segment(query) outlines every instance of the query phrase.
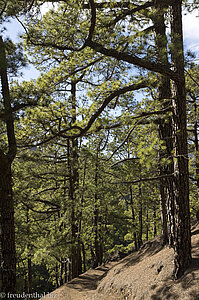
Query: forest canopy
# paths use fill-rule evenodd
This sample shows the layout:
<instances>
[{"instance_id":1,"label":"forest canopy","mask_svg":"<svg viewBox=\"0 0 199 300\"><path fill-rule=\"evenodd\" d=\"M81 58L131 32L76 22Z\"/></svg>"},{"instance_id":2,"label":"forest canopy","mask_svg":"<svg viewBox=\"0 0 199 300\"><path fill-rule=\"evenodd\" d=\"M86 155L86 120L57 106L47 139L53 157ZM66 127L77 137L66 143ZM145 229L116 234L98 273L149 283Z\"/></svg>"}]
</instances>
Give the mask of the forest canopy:
<instances>
[{"instance_id":1,"label":"forest canopy","mask_svg":"<svg viewBox=\"0 0 199 300\"><path fill-rule=\"evenodd\" d=\"M93 0L41 1L32 0L10 1L0 0L1 35L0 40L0 80L1 84L0 107L0 186L1 250L0 287L5 294L19 292L38 292L51 291L91 268L95 268L105 262L117 251L121 257L139 249L144 242L160 234L163 244L172 246L175 254L173 275L175 280L182 276L191 263L191 240L190 227L191 221L199 217L199 212L198 96L198 83L199 71L194 52L183 50L182 12L190 13L198 8L197 1L162 0L148 1L97 1ZM5 30L9 20L16 20L24 30L19 43L5 37ZM21 72L25 66L31 64L40 72L38 78L24 81ZM44 4L50 5L44 11Z\"/></svg>"}]
</instances>

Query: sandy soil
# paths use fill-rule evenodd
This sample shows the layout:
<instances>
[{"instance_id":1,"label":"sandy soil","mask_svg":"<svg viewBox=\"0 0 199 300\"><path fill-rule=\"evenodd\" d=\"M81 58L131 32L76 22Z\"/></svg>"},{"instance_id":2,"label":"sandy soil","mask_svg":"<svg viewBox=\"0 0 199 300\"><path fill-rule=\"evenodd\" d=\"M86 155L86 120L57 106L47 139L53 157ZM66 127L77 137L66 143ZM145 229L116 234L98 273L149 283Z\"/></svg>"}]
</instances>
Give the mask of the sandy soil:
<instances>
[{"instance_id":1,"label":"sandy soil","mask_svg":"<svg viewBox=\"0 0 199 300\"><path fill-rule=\"evenodd\" d=\"M166 247L162 249L160 239L156 238L146 243L140 251L131 254L118 262L112 262L106 265L93 270L89 270L77 278L57 289L51 294L42 299L53 298L57 300L144 300L164 300L168 299L189 300L199 300L199 223L193 227L192 234L192 251L193 261L191 266L182 278L176 281L172 281L173 259L173 250Z\"/></svg>"}]
</instances>

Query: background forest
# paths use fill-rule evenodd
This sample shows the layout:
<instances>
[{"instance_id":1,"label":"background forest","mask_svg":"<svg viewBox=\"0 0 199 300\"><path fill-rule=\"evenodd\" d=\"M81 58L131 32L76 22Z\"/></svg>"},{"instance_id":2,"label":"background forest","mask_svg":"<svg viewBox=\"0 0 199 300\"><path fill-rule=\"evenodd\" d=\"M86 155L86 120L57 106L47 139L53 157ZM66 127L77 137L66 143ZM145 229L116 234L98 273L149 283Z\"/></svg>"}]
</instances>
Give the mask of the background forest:
<instances>
[{"instance_id":1,"label":"background forest","mask_svg":"<svg viewBox=\"0 0 199 300\"><path fill-rule=\"evenodd\" d=\"M0 181L1 221L1 252L0 287L3 292L49 292L89 269L99 266L116 253L122 257L140 248L145 241L162 233L162 243L172 246L176 254L174 277L179 278L190 263L191 258L190 231L190 218L199 218L199 153L198 130L199 69L195 61L195 54L190 52L184 53L182 34L182 10L187 13L199 8L197 1L113 1L73 1L8 1L0 0L1 35L0 40L0 72L1 82L0 113ZM18 44L6 38L6 26L13 18L20 23L24 31ZM27 64L33 64L40 74L37 80L22 80L21 71ZM45 2L50 3L48 9L43 10Z\"/></svg>"}]
</instances>

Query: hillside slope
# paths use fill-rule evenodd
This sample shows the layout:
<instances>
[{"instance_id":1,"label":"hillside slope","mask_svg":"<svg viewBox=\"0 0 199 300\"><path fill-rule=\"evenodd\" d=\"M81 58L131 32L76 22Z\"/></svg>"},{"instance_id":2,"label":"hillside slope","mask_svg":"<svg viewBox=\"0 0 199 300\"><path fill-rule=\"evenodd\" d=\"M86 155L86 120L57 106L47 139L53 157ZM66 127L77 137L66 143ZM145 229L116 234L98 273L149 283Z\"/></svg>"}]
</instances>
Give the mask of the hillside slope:
<instances>
[{"instance_id":1,"label":"hillside slope","mask_svg":"<svg viewBox=\"0 0 199 300\"><path fill-rule=\"evenodd\" d=\"M184 276L179 281L172 281L173 259L173 250L166 247L162 249L160 239L156 238L144 244L140 251L131 254L118 262L113 262L104 266L101 266L94 270L91 269L77 278L59 288L49 295L41 299L47 299L51 296L57 300L145 300L151 299L156 300L173 299L186 300L199 300L199 223L193 227L192 234L192 249L193 261L191 266Z\"/></svg>"}]
</instances>

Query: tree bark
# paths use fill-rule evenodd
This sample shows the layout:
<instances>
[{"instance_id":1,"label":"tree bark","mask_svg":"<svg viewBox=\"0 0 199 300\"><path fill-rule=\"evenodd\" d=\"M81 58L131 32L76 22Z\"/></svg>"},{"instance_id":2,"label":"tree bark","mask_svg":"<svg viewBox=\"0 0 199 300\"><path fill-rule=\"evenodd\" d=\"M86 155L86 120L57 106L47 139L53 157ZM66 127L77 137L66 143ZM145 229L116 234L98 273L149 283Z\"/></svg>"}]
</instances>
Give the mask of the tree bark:
<instances>
[{"instance_id":1,"label":"tree bark","mask_svg":"<svg viewBox=\"0 0 199 300\"><path fill-rule=\"evenodd\" d=\"M67 262L66 258L64 258L64 283L67 283L68 278L67 273L68 273Z\"/></svg>"},{"instance_id":2,"label":"tree bark","mask_svg":"<svg viewBox=\"0 0 199 300\"><path fill-rule=\"evenodd\" d=\"M143 228L143 210L142 195L141 182L139 185L139 197L138 195L139 199L139 225L138 240L138 249L142 246L143 242L142 238Z\"/></svg>"},{"instance_id":3,"label":"tree bark","mask_svg":"<svg viewBox=\"0 0 199 300\"><path fill-rule=\"evenodd\" d=\"M0 204L2 239L1 238L2 260L2 291L6 293L15 293L16 287L16 261L15 238L14 213L14 203L12 191L12 182L11 165L16 155L16 144L14 128L14 121L11 109L11 103L9 85L8 83L7 66L5 48L5 46L1 36L0 39L0 73L3 101L4 108L6 117L4 121L6 125L7 137L8 141L7 154L2 150L0 144Z\"/></svg>"},{"instance_id":4,"label":"tree bark","mask_svg":"<svg viewBox=\"0 0 199 300\"><path fill-rule=\"evenodd\" d=\"M102 263L103 255L103 250L101 238L100 233L100 226L99 222L100 220L98 204L98 193L97 188L98 190L99 164L99 148L98 146L97 151L95 166L95 186L94 205L94 225L93 223L94 229L94 243L95 255L95 259L93 267L94 269Z\"/></svg>"},{"instance_id":5,"label":"tree bark","mask_svg":"<svg viewBox=\"0 0 199 300\"><path fill-rule=\"evenodd\" d=\"M14 293L16 288L16 265L15 242L15 237L14 214L14 204L12 192L11 164L8 161L7 157L0 151L0 191L1 213L1 224L2 236L1 240L2 262L2 291L6 293L11 292L9 293Z\"/></svg>"},{"instance_id":6,"label":"tree bark","mask_svg":"<svg viewBox=\"0 0 199 300\"><path fill-rule=\"evenodd\" d=\"M182 80L177 82L173 81L172 86L173 110L173 124L174 146L174 204L175 228L173 228L174 248L175 255L174 264L174 271L173 273L175 280L182 276L191 263L191 245L190 222L189 197L189 184L188 161L187 136L186 119L186 92L185 87L184 64L183 39L182 26L182 1L177 0L173 2L170 8L171 28L171 39L172 43L171 50L171 55L173 67L175 71Z\"/></svg>"},{"instance_id":7,"label":"tree bark","mask_svg":"<svg viewBox=\"0 0 199 300\"><path fill-rule=\"evenodd\" d=\"M169 225L169 230L171 234L174 223L174 202L173 183L172 178L160 180L160 201L161 211L162 233L162 240L163 246L169 242L170 246L174 243L172 238L170 233L168 237L167 215L166 204L167 202ZM173 174L173 164L172 153L173 149L172 132L172 119L169 115L167 116L164 115L161 119L158 128L160 138L164 143L166 150L160 149L159 153L160 165L160 175ZM157 58L160 62L164 64L169 68L168 55L167 47L168 47L165 22L164 11L161 6L161 0L156 2L155 10L154 19L153 19L155 31L155 38ZM163 109L167 108L172 105L171 96L171 91L170 78L162 75L158 75L159 79L158 95L158 99L160 104ZM162 158L170 160L170 163L162 165Z\"/></svg>"},{"instance_id":8,"label":"tree bark","mask_svg":"<svg viewBox=\"0 0 199 300\"><path fill-rule=\"evenodd\" d=\"M198 197L198 201L199 199L199 151L198 134L198 128L197 111L197 101L195 96L192 98L194 102L194 107L195 119L193 132L194 136L195 152L195 160L196 160L195 165L196 177L195 175L197 189Z\"/></svg>"},{"instance_id":9,"label":"tree bark","mask_svg":"<svg viewBox=\"0 0 199 300\"><path fill-rule=\"evenodd\" d=\"M146 219L146 239L148 242L149 236L149 217L148 208L147 206Z\"/></svg>"},{"instance_id":10,"label":"tree bark","mask_svg":"<svg viewBox=\"0 0 199 300\"><path fill-rule=\"evenodd\" d=\"M60 265L59 280L59 286L62 286L64 282L63 280L64 266L63 259L61 256L60 261Z\"/></svg>"},{"instance_id":11,"label":"tree bark","mask_svg":"<svg viewBox=\"0 0 199 300\"><path fill-rule=\"evenodd\" d=\"M32 293L32 265L31 252L28 257L28 293Z\"/></svg>"},{"instance_id":12,"label":"tree bark","mask_svg":"<svg viewBox=\"0 0 199 300\"><path fill-rule=\"evenodd\" d=\"M30 241L28 244L28 293L32 293L32 256L31 252L32 248L31 243ZM26 219L27 227L27 236L30 236L30 227L29 212L29 208L27 208L27 221Z\"/></svg>"},{"instance_id":13,"label":"tree bark","mask_svg":"<svg viewBox=\"0 0 199 300\"><path fill-rule=\"evenodd\" d=\"M153 234L155 238L157 234L156 217L157 217L156 214L156 206L154 203L153 210Z\"/></svg>"},{"instance_id":14,"label":"tree bark","mask_svg":"<svg viewBox=\"0 0 199 300\"><path fill-rule=\"evenodd\" d=\"M166 195L165 188L163 182L160 182L160 204L161 220L162 238L162 245L166 245L168 242L168 234L167 217L166 199Z\"/></svg>"},{"instance_id":15,"label":"tree bark","mask_svg":"<svg viewBox=\"0 0 199 300\"><path fill-rule=\"evenodd\" d=\"M85 274L86 270L86 254L85 249L83 241L81 244L82 246L82 250L83 264L83 271Z\"/></svg>"},{"instance_id":16,"label":"tree bark","mask_svg":"<svg viewBox=\"0 0 199 300\"><path fill-rule=\"evenodd\" d=\"M137 237L136 230L136 224L135 215L134 208L133 197L132 186L130 186L130 200L131 210L132 218L134 233L133 231L134 243L135 251L139 250L138 249Z\"/></svg>"},{"instance_id":17,"label":"tree bark","mask_svg":"<svg viewBox=\"0 0 199 300\"><path fill-rule=\"evenodd\" d=\"M78 232L78 224L76 207L77 205L77 197L79 185L78 161L79 156L78 155L78 139L72 139L68 144L68 155L69 177L69 198L71 202L71 243L72 241L71 248L71 262L72 278L76 277L82 273L82 264L81 253L80 232ZM76 82L72 80L71 85L71 98L72 124L75 124L76 120Z\"/></svg>"},{"instance_id":18,"label":"tree bark","mask_svg":"<svg viewBox=\"0 0 199 300\"><path fill-rule=\"evenodd\" d=\"M56 288L60 287L59 286L59 282L58 275L58 265L56 262L55 269L55 274Z\"/></svg>"}]
</instances>

